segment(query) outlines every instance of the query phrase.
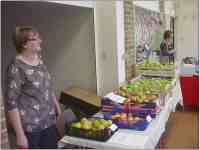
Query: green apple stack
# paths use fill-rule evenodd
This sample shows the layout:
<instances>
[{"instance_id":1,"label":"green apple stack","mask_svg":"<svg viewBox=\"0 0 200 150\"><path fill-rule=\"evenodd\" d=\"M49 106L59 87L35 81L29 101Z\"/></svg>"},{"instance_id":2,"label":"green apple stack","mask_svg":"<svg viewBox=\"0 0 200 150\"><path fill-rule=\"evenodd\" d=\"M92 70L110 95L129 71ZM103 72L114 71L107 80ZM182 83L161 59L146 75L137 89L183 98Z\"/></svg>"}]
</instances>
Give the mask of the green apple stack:
<instances>
[{"instance_id":1,"label":"green apple stack","mask_svg":"<svg viewBox=\"0 0 200 150\"><path fill-rule=\"evenodd\" d=\"M174 64L170 64L166 63L167 64L162 64L158 62L152 62L148 60L145 60L143 64L138 64L137 67L138 69L145 70L170 70L174 68Z\"/></svg>"},{"instance_id":2,"label":"green apple stack","mask_svg":"<svg viewBox=\"0 0 200 150\"><path fill-rule=\"evenodd\" d=\"M170 79L162 79L158 78L156 79L142 79L138 80L133 83L126 85L121 86L118 91L118 94L129 99L132 102L141 103L148 102L154 100L159 97L159 96L162 92L166 90L166 86L167 88L171 83L172 80Z\"/></svg>"},{"instance_id":3,"label":"green apple stack","mask_svg":"<svg viewBox=\"0 0 200 150\"><path fill-rule=\"evenodd\" d=\"M97 118L89 118L91 119L86 118L82 118L79 122L72 123L71 126L72 127L74 128L78 128L82 129L95 131L99 130L103 130L108 127L112 125L112 121L110 120L101 119Z\"/></svg>"}]
</instances>

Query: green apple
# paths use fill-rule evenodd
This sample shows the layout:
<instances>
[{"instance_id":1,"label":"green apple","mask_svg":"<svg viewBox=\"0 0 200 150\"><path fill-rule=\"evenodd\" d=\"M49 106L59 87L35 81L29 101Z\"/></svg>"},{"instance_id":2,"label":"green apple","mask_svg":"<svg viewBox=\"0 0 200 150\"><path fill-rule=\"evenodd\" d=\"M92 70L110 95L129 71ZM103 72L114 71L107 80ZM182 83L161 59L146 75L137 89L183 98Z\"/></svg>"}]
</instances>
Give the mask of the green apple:
<instances>
[{"instance_id":1,"label":"green apple","mask_svg":"<svg viewBox=\"0 0 200 150\"><path fill-rule=\"evenodd\" d=\"M71 126L75 128L81 128L82 127L80 122L76 122L78 123L73 123Z\"/></svg>"},{"instance_id":2,"label":"green apple","mask_svg":"<svg viewBox=\"0 0 200 150\"><path fill-rule=\"evenodd\" d=\"M99 125L98 128L98 130L102 130L106 127L103 125Z\"/></svg>"}]
</instances>

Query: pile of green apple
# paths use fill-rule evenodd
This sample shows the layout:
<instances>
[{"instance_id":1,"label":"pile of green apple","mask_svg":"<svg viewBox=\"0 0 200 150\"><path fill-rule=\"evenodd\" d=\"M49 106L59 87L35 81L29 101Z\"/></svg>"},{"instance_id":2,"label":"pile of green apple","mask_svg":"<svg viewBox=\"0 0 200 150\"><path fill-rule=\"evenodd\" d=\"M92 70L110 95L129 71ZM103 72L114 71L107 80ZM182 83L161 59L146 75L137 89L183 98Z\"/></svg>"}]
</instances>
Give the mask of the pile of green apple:
<instances>
[{"instance_id":1,"label":"pile of green apple","mask_svg":"<svg viewBox=\"0 0 200 150\"><path fill-rule=\"evenodd\" d=\"M75 122L71 124L71 127L76 128L82 129L95 131L104 130L106 128L111 126L112 125L112 121L111 120L107 120L100 118L82 118L79 122Z\"/></svg>"},{"instance_id":2,"label":"pile of green apple","mask_svg":"<svg viewBox=\"0 0 200 150\"><path fill-rule=\"evenodd\" d=\"M174 65L172 64L167 64L169 63L163 64L162 64L158 62L152 62L148 60L145 60L143 64L138 64L137 67L138 69L145 70L170 70L174 68Z\"/></svg>"},{"instance_id":3,"label":"pile of green apple","mask_svg":"<svg viewBox=\"0 0 200 150\"><path fill-rule=\"evenodd\" d=\"M158 98L162 91L166 90L166 88L170 85L172 80L170 79L163 79L157 78L159 79L142 79L138 80L133 83L126 85L121 86L117 92L117 94L118 94L129 99L127 100L131 102L136 102L140 103L147 102L154 100L157 98Z\"/></svg>"}]
</instances>

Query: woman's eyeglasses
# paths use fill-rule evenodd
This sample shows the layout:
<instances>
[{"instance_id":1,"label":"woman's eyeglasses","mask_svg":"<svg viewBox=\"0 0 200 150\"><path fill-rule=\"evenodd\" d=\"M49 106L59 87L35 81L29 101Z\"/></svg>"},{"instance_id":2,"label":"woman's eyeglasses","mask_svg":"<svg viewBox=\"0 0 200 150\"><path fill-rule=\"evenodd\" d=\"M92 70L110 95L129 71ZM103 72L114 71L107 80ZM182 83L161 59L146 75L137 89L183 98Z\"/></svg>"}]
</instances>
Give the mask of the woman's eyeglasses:
<instances>
[{"instance_id":1,"label":"woman's eyeglasses","mask_svg":"<svg viewBox=\"0 0 200 150\"><path fill-rule=\"evenodd\" d=\"M37 38L33 38L31 39L27 39L27 41L34 41L39 40Z\"/></svg>"},{"instance_id":2,"label":"woman's eyeglasses","mask_svg":"<svg viewBox=\"0 0 200 150\"><path fill-rule=\"evenodd\" d=\"M37 40L41 41L43 40L39 37L37 38L29 38L25 41L37 41Z\"/></svg>"}]
</instances>

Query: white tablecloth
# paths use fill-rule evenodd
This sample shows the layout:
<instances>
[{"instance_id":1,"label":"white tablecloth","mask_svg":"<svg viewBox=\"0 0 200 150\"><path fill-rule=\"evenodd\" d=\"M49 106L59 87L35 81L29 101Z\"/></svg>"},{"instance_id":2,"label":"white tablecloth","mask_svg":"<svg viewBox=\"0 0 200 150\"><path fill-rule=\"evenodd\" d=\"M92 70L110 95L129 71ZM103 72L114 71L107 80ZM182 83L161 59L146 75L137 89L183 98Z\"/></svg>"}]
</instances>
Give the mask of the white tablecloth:
<instances>
[{"instance_id":1,"label":"white tablecloth","mask_svg":"<svg viewBox=\"0 0 200 150\"><path fill-rule=\"evenodd\" d=\"M174 111L177 103L180 102L182 103L182 96L179 82L177 82L175 87L173 90L173 96L169 98L162 110L156 117L156 118L152 120L148 127L145 131L136 131L128 129L119 129L108 141L104 142L102 142L91 140L79 138L67 136L64 136L60 141L58 146L62 146L64 143L68 143L83 146L100 149L129 149L154 149L159 141L159 140L161 136L165 130L166 123L168 120L170 113ZM101 113L98 113L97 116L101 115Z\"/></svg>"}]
</instances>

